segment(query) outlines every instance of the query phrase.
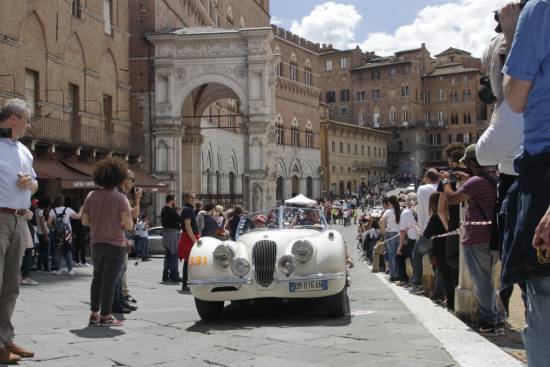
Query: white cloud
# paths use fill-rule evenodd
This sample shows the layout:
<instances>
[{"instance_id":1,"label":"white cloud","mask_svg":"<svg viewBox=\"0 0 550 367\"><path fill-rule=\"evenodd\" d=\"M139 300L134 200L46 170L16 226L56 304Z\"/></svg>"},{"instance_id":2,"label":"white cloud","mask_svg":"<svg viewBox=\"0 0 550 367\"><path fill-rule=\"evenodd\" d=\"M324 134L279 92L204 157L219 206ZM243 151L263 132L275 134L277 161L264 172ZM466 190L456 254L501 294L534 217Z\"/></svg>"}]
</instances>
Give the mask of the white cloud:
<instances>
[{"instance_id":1,"label":"white cloud","mask_svg":"<svg viewBox=\"0 0 550 367\"><path fill-rule=\"evenodd\" d=\"M316 6L311 13L300 21L293 21L291 31L314 42L327 43L333 43L336 48L354 48L358 43L364 51L374 51L380 55L388 55L400 50L420 47L421 43L425 43L432 54L436 54L451 46L472 52L474 56L480 56L488 42L495 34L493 30L496 25L493 19L493 12L511 0L460 0L439 5L429 6L419 11L411 24L401 26L393 33L380 32L361 35L356 34L356 30L361 17L354 6L331 2Z\"/></svg>"},{"instance_id":2,"label":"white cloud","mask_svg":"<svg viewBox=\"0 0 550 367\"><path fill-rule=\"evenodd\" d=\"M331 43L337 48L346 48L348 44L354 40L356 27L362 18L353 5L348 5L331 2L327 2L321 5L317 5L309 15L304 17L300 22L293 20L290 31L314 42L327 43Z\"/></svg>"},{"instance_id":3,"label":"white cloud","mask_svg":"<svg viewBox=\"0 0 550 367\"><path fill-rule=\"evenodd\" d=\"M451 46L472 52L476 56L480 56L491 38L496 34L492 31L496 25L493 19L493 10L498 9L510 1L508 0L462 0L458 2L426 7L418 13L413 23L399 27L393 34L383 33L370 33L361 45L364 50L372 50L381 55L388 55L400 50L416 48L424 42L432 54L436 54Z\"/></svg>"},{"instance_id":4,"label":"white cloud","mask_svg":"<svg viewBox=\"0 0 550 367\"><path fill-rule=\"evenodd\" d=\"M270 21L270 23L275 25L279 26L283 24L283 19L280 18L276 16L272 15Z\"/></svg>"}]
</instances>

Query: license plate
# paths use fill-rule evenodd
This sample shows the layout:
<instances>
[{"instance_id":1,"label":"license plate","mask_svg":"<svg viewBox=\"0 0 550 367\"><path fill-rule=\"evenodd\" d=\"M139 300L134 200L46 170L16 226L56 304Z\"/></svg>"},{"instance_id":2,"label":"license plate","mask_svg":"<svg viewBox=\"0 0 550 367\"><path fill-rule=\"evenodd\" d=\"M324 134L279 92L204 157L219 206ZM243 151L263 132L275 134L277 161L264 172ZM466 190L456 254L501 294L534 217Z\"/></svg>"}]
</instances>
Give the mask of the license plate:
<instances>
[{"instance_id":1,"label":"license plate","mask_svg":"<svg viewBox=\"0 0 550 367\"><path fill-rule=\"evenodd\" d=\"M315 291L328 290L328 280L315 280L317 281L294 282L289 282L289 293L300 292Z\"/></svg>"}]
</instances>

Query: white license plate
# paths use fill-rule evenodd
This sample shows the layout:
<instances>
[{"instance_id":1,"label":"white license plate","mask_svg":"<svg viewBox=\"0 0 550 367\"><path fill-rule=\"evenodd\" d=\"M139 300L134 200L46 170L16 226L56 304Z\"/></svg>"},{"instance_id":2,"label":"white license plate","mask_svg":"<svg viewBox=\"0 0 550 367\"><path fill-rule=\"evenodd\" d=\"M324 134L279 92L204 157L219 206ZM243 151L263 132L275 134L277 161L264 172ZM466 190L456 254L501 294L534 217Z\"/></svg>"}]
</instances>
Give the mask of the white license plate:
<instances>
[{"instance_id":1,"label":"white license plate","mask_svg":"<svg viewBox=\"0 0 550 367\"><path fill-rule=\"evenodd\" d=\"M300 292L315 291L328 290L328 280L314 280L316 281L294 282L289 282L289 293Z\"/></svg>"}]
</instances>

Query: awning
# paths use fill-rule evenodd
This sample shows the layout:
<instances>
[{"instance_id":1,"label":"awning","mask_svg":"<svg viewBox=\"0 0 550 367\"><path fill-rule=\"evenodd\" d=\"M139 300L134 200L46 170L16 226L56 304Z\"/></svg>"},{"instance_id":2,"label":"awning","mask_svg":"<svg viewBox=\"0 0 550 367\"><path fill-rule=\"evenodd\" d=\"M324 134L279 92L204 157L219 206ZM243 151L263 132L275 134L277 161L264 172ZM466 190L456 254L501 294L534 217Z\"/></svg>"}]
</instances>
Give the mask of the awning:
<instances>
[{"instance_id":1,"label":"awning","mask_svg":"<svg viewBox=\"0 0 550 367\"><path fill-rule=\"evenodd\" d=\"M309 207L314 206L318 203L314 200L308 198L302 194L299 194L293 198L285 200L284 203L288 205L303 206Z\"/></svg>"},{"instance_id":2,"label":"awning","mask_svg":"<svg viewBox=\"0 0 550 367\"><path fill-rule=\"evenodd\" d=\"M146 191L157 192L168 192L168 185L164 184L136 168L130 166L130 170L135 174L135 185L142 188ZM93 177L93 172L95 168L95 163L91 162L71 161L64 161L63 163L76 170L86 175Z\"/></svg>"},{"instance_id":3,"label":"awning","mask_svg":"<svg viewBox=\"0 0 550 367\"><path fill-rule=\"evenodd\" d=\"M58 161L50 160L34 160L33 167L39 179L54 180L60 180L62 189L84 189L95 188L96 186L91 177L68 167Z\"/></svg>"}]
</instances>

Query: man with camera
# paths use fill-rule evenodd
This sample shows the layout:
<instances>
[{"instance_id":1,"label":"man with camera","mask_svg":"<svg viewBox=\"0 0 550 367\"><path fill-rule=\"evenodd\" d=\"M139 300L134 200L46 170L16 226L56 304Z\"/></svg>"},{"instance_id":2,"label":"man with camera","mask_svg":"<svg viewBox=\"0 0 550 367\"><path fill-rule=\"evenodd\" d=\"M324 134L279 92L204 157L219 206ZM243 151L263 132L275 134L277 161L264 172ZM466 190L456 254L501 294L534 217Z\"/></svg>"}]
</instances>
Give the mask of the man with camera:
<instances>
[{"instance_id":1,"label":"man with camera","mask_svg":"<svg viewBox=\"0 0 550 367\"><path fill-rule=\"evenodd\" d=\"M498 165L499 179L497 193L497 209L498 229L500 244L504 240L505 227L514 228L514 224L517 217L517 209L508 205L511 195L516 195L517 188L516 182L518 176L514 169L513 163L516 157L521 154L521 145L523 137L523 115L512 111L504 95L502 87L503 76L502 71L510 46L500 23L496 30L499 34L493 38L484 53L482 60L483 65L489 72L485 79L485 87L480 91L479 96L482 101L487 104L495 103L490 125L478 140L476 148L476 156L480 164L487 166L493 166ZM513 290L513 285L502 285L499 294L507 316L509 310L509 303ZM502 260L507 259L507 249L502 246ZM510 24L504 23L506 34L511 26L515 27L515 23ZM520 286L524 291L524 283L520 282ZM522 4L515 10L518 14ZM494 17L499 21L498 11Z\"/></svg>"},{"instance_id":2,"label":"man with camera","mask_svg":"<svg viewBox=\"0 0 550 367\"><path fill-rule=\"evenodd\" d=\"M455 192L450 186L450 176L448 172L440 172L441 182L449 205L455 205L464 202L468 202L465 214L464 235L462 244L464 259L474 286L474 291L479 307L480 321L479 332L484 334L497 335L504 333L504 324L498 312L494 286L492 280L492 270L493 258L491 252L491 223L495 208L496 186L497 177L490 171L478 163L476 156L476 144L468 146L460 162L465 164L467 168L472 174L471 176L463 172L454 172L454 176L464 184Z\"/></svg>"},{"instance_id":3,"label":"man with camera","mask_svg":"<svg viewBox=\"0 0 550 367\"><path fill-rule=\"evenodd\" d=\"M22 99L9 99L0 112L0 243L0 364L15 364L22 358L34 357L34 353L26 350L13 343L14 335L14 329L11 320L19 292L20 280L20 270L24 252L31 239L26 217L31 201L31 195L37 191L38 186L35 173L33 169L33 157L29 150L17 140L24 136L30 124L31 111Z\"/></svg>"},{"instance_id":4,"label":"man with camera","mask_svg":"<svg viewBox=\"0 0 550 367\"><path fill-rule=\"evenodd\" d=\"M550 260L543 248L545 241L541 241L539 224L543 218L543 226L547 225L545 213L550 205L550 13L550 0L529 0L521 11L521 4L510 4L499 10L498 17L510 51L503 70L504 74L503 87L505 97L512 110L518 113L523 113L523 153L513 162L518 175L517 203L508 204L515 204L518 211L517 220L512 232L505 242L508 253L503 266L503 284L513 284L522 281L526 282L528 301L526 316L527 325L524 336L529 366L547 366L550 359L550 350L547 345L550 335Z\"/></svg>"}]
</instances>

